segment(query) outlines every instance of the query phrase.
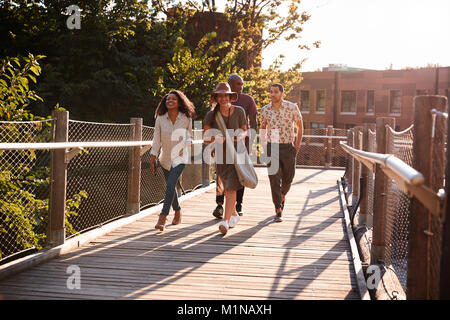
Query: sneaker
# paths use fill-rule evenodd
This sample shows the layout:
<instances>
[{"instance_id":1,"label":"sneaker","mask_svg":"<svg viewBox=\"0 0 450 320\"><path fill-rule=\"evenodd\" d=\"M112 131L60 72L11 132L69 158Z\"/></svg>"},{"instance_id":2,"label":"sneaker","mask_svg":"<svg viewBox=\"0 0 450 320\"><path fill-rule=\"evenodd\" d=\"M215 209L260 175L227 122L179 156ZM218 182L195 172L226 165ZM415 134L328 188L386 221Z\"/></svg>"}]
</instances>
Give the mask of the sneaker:
<instances>
[{"instance_id":1,"label":"sneaker","mask_svg":"<svg viewBox=\"0 0 450 320\"><path fill-rule=\"evenodd\" d=\"M237 216L231 216L229 223L229 228L234 228L236 226L240 219L239 215L235 215Z\"/></svg>"},{"instance_id":2,"label":"sneaker","mask_svg":"<svg viewBox=\"0 0 450 320\"><path fill-rule=\"evenodd\" d=\"M225 235L227 232L229 228L229 226L227 222L228 221L222 221L219 225L219 231L223 234Z\"/></svg>"},{"instance_id":3,"label":"sneaker","mask_svg":"<svg viewBox=\"0 0 450 320\"><path fill-rule=\"evenodd\" d=\"M224 210L222 205L218 205L215 209L212 214L214 214L212 215L218 219L222 219L223 217L223 212Z\"/></svg>"},{"instance_id":4,"label":"sneaker","mask_svg":"<svg viewBox=\"0 0 450 320\"><path fill-rule=\"evenodd\" d=\"M276 222L280 222L284 221L282 219L282 214L281 212L277 212L275 217L274 220Z\"/></svg>"}]
</instances>

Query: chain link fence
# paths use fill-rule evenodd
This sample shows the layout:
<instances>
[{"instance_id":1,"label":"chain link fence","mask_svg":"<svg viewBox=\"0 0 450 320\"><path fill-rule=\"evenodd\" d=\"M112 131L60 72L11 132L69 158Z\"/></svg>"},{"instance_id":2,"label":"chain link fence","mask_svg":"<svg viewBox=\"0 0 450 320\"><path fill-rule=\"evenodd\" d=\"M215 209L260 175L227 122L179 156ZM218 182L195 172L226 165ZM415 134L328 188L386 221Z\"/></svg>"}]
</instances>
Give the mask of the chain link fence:
<instances>
[{"instance_id":1,"label":"chain link fence","mask_svg":"<svg viewBox=\"0 0 450 320\"><path fill-rule=\"evenodd\" d=\"M157 166L156 170L156 174L153 174L150 169L150 151L141 156L141 188L140 186L141 210L146 208L157 204L161 202L164 198L166 184L163 172L161 167ZM143 126L142 135L142 139L144 140L153 141L154 129L155 128L147 126Z\"/></svg>"},{"instance_id":2,"label":"chain link fence","mask_svg":"<svg viewBox=\"0 0 450 320\"><path fill-rule=\"evenodd\" d=\"M363 127L351 128L347 134L347 146L370 153L359 152L346 147L348 158L345 175L341 181L348 186L346 196L352 193L352 199L347 201L349 211L355 212L359 204L355 199L359 197L362 202L357 226L353 228L363 266L383 265L385 272L380 285L371 293L378 299L399 299L407 297L414 299L438 299L440 292L440 280L445 270L441 270L443 217L445 204L445 175L447 163L446 152L448 108L446 99L436 96L431 97L421 96L415 103L414 125L401 132L397 132L392 129L394 123L393 119L381 118L377 120L378 132ZM361 171L357 169L363 162L368 169L367 179L361 176ZM356 186L351 186L357 181L363 183L363 188L355 191ZM363 144L358 142L359 133L363 131ZM385 155L373 155L378 150ZM398 162L395 158L401 160L404 164ZM393 160L390 155L396 156Z\"/></svg>"},{"instance_id":3,"label":"chain link fence","mask_svg":"<svg viewBox=\"0 0 450 320\"><path fill-rule=\"evenodd\" d=\"M411 210L410 211L411 199L391 180L389 179L387 197L386 232L386 247L384 260L386 266L391 267L396 274L403 288L406 292L407 271L408 235L409 225ZM413 125L407 129L401 132L396 132L390 127L387 128L387 153L394 155L410 166L413 167L413 148L414 134Z\"/></svg>"},{"instance_id":4,"label":"chain link fence","mask_svg":"<svg viewBox=\"0 0 450 320\"><path fill-rule=\"evenodd\" d=\"M23 251L35 250L44 247L48 220L50 161L50 152L46 150L0 150L0 263L7 262L8 258L17 257ZM6 122L0 121L0 143L26 143L51 142L51 135L52 118L41 121Z\"/></svg>"},{"instance_id":5,"label":"chain link fence","mask_svg":"<svg viewBox=\"0 0 450 320\"><path fill-rule=\"evenodd\" d=\"M47 233L49 196L50 189L49 184L51 152L47 150L0 151L0 161L2 189L1 241L2 259L23 251L28 248L40 249L44 246ZM102 225L127 214L130 147L102 148L92 147L84 150L71 159L67 166L66 207L66 238L72 237L80 233ZM297 164L306 166L341 167L346 166L344 154L339 145L339 141L345 139L345 129L307 129L304 134L315 136L305 138L297 159ZM113 124L68 120L68 142L99 142L128 141L133 138L134 124ZM9 143L30 142L52 142L52 120L18 123L0 122L1 142ZM140 210L163 202L166 184L162 168L158 166L156 174L150 172L150 153L146 152L141 156ZM192 144L191 161L185 168L177 188L179 195L194 190L215 179L214 165L206 167L202 162L203 148L202 144ZM142 140L149 141L153 139L154 127L142 126ZM26 215L15 214L13 207L18 202ZM202 140L202 130L194 130L194 140ZM7 184L14 186L13 190L7 190ZM203 178L203 171L208 176ZM333 136L341 136L336 140ZM258 146L254 145L255 153Z\"/></svg>"},{"instance_id":6,"label":"chain link fence","mask_svg":"<svg viewBox=\"0 0 450 320\"><path fill-rule=\"evenodd\" d=\"M67 166L67 192L66 196L69 200L81 192L87 193L87 198L82 200L76 214L69 217L69 222L77 232L82 232L122 216L126 213L127 205L128 170L129 148L124 147L116 148L90 148L73 158ZM115 124L88 122L69 120L69 142L112 141L128 141L132 134L133 124Z\"/></svg>"},{"instance_id":7,"label":"chain link fence","mask_svg":"<svg viewBox=\"0 0 450 320\"><path fill-rule=\"evenodd\" d=\"M300 150L297 155L296 165L306 166L327 167L339 167L343 168L346 167L346 155L340 146L339 141L346 141L346 129L328 128L319 128L317 129L304 129L304 135Z\"/></svg>"},{"instance_id":8,"label":"chain link fence","mask_svg":"<svg viewBox=\"0 0 450 320\"><path fill-rule=\"evenodd\" d=\"M26 250L31 248L34 252L46 245L50 188L49 182L51 161L51 152L47 150L0 150L0 185L1 189L0 200L1 208L0 223L0 264L15 259L16 254L26 254ZM87 148L74 157L67 165L66 208L66 239L104 224L127 214L130 147L115 147L113 148ZM133 136L134 124L113 124L68 120L68 142L100 142L129 141ZM25 143L52 142L52 127L54 120L27 122L0 122L0 143ZM141 196L140 210L163 202L166 184L162 169L158 166L156 176L150 172L150 152L145 152L141 159ZM195 156L198 162L187 165L177 188L180 195L202 186L202 181L201 144L192 144L192 160ZM142 139L148 141L153 139L153 127L143 126ZM194 130L194 139L201 139L202 130Z\"/></svg>"}]
</instances>

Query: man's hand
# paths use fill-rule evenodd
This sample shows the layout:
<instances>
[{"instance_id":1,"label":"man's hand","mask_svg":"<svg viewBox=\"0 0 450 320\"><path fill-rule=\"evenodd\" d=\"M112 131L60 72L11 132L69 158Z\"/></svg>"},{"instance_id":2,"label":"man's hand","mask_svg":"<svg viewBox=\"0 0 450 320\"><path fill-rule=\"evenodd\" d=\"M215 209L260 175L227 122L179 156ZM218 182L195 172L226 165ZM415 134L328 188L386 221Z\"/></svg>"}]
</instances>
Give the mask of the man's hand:
<instances>
[{"instance_id":1,"label":"man's hand","mask_svg":"<svg viewBox=\"0 0 450 320\"><path fill-rule=\"evenodd\" d=\"M295 144L296 152L298 153L300 149L301 145L301 143L303 136L303 122L301 118L296 124L297 129L296 146Z\"/></svg>"}]
</instances>

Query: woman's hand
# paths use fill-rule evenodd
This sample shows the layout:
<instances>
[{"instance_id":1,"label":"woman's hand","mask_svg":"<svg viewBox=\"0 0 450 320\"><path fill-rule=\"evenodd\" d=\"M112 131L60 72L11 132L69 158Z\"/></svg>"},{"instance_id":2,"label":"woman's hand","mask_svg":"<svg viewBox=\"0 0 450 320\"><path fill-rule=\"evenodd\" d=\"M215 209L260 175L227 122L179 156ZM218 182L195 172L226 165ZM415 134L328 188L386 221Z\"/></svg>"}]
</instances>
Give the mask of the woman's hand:
<instances>
[{"instance_id":1,"label":"woman's hand","mask_svg":"<svg viewBox=\"0 0 450 320\"><path fill-rule=\"evenodd\" d=\"M151 171L155 176L156 174L155 165L155 161L156 157L153 155L151 155L150 163L150 167Z\"/></svg>"},{"instance_id":2,"label":"woman's hand","mask_svg":"<svg viewBox=\"0 0 450 320\"><path fill-rule=\"evenodd\" d=\"M242 140L244 140L247 136L247 131L243 131L241 132L236 136L234 137L234 141L236 142Z\"/></svg>"},{"instance_id":3,"label":"woman's hand","mask_svg":"<svg viewBox=\"0 0 450 320\"><path fill-rule=\"evenodd\" d=\"M226 138L222 135L218 135L214 137L215 139L214 141L220 144L226 143L225 142Z\"/></svg>"}]
</instances>

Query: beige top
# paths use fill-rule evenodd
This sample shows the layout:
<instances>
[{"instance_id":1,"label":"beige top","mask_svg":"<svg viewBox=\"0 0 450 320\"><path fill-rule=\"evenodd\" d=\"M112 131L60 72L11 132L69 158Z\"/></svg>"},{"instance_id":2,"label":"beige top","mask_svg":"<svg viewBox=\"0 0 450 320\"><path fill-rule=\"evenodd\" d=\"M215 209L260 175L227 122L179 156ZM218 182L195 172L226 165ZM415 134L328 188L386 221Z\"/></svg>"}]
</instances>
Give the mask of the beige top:
<instances>
[{"instance_id":1,"label":"beige top","mask_svg":"<svg viewBox=\"0 0 450 320\"><path fill-rule=\"evenodd\" d=\"M302 120L302 115L296 103L293 103L282 99L282 105L280 108L276 108L269 104L262 108L260 113L261 119L261 124L266 123L266 133L268 142L275 143L293 143L295 139L294 128L294 124Z\"/></svg>"},{"instance_id":2,"label":"beige top","mask_svg":"<svg viewBox=\"0 0 450 320\"><path fill-rule=\"evenodd\" d=\"M188 150L192 142L193 133L192 130L192 121L184 113L179 112L174 125L167 114L157 116L155 124L153 142L151 151L151 155L157 156L160 152L159 159L161 165L164 169L168 170L182 163L188 164L190 153Z\"/></svg>"}]
</instances>

